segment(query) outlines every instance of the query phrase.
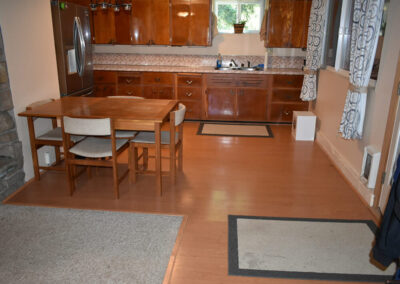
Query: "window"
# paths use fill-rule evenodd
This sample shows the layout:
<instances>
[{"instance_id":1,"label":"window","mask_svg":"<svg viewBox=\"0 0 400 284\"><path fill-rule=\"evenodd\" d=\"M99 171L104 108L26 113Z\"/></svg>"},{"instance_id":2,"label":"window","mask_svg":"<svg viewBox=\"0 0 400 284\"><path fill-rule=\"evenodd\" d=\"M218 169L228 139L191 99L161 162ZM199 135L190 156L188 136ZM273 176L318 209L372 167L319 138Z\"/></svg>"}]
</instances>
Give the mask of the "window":
<instances>
[{"instance_id":1,"label":"window","mask_svg":"<svg viewBox=\"0 0 400 284\"><path fill-rule=\"evenodd\" d=\"M214 12L218 19L217 23L218 31L221 33L234 33L233 24L241 22L246 21L244 32L249 33L259 32L262 21L262 18L264 14L264 0L214 0Z\"/></svg>"},{"instance_id":2,"label":"window","mask_svg":"<svg viewBox=\"0 0 400 284\"><path fill-rule=\"evenodd\" d=\"M349 71L351 47L351 33L352 27L353 9L355 0L334 0L330 2L328 21L328 25L326 49L325 64L333 67L337 70L341 69ZM388 6L389 0L385 0L384 8L378 45L375 57L373 69L371 75L371 79L377 79L378 70L380 61L381 51L386 23Z\"/></svg>"}]
</instances>

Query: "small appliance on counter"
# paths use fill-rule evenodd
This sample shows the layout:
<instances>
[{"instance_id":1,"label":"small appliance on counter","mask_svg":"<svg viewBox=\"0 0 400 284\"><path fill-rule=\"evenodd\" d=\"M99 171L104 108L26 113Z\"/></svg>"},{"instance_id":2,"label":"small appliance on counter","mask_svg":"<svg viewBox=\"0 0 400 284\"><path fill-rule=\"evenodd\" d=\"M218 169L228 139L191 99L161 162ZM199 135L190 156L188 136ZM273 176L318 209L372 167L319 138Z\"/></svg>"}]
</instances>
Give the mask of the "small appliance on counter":
<instances>
[{"instance_id":1,"label":"small appliance on counter","mask_svg":"<svg viewBox=\"0 0 400 284\"><path fill-rule=\"evenodd\" d=\"M51 0L51 5L53 28L57 61L58 76L59 80L60 93L61 97L68 96L87 96L93 93L93 79L92 56L91 36L89 15L89 11L88 7L83 6L64 1L55 0Z\"/></svg>"}]
</instances>

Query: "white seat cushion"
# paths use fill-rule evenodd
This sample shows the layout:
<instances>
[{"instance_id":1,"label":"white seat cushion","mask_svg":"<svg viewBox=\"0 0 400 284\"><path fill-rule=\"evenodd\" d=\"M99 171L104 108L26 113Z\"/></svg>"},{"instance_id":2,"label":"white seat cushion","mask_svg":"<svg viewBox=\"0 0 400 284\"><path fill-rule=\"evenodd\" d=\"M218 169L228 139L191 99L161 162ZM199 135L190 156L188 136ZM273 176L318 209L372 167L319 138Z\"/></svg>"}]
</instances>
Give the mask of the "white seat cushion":
<instances>
[{"instance_id":1,"label":"white seat cushion","mask_svg":"<svg viewBox=\"0 0 400 284\"><path fill-rule=\"evenodd\" d=\"M61 141L63 140L62 135L62 131L61 127L57 127L53 129L38 137L37 138L37 139L50 140L57 141ZM80 141L86 137L83 136L73 135L69 136L71 137L72 142L76 143Z\"/></svg>"},{"instance_id":2,"label":"white seat cushion","mask_svg":"<svg viewBox=\"0 0 400 284\"><path fill-rule=\"evenodd\" d=\"M118 138L130 138L135 136L137 132L136 131L124 130L118 130L116 131L115 131L117 139Z\"/></svg>"},{"instance_id":3,"label":"white seat cushion","mask_svg":"<svg viewBox=\"0 0 400 284\"><path fill-rule=\"evenodd\" d=\"M155 133L153 132L140 132L132 139L131 140L132 142L141 143L155 143ZM168 131L161 131L161 144L169 144L170 142L170 132ZM175 138L175 143L177 143L179 136L178 138L178 133L176 133Z\"/></svg>"},{"instance_id":4,"label":"white seat cushion","mask_svg":"<svg viewBox=\"0 0 400 284\"><path fill-rule=\"evenodd\" d=\"M99 158L112 156L112 145L110 139L104 138L88 137L82 141L72 147L69 151L74 154L85 157L94 158ZM121 148L125 144L129 141L126 139L119 139L115 141L117 150Z\"/></svg>"}]
</instances>

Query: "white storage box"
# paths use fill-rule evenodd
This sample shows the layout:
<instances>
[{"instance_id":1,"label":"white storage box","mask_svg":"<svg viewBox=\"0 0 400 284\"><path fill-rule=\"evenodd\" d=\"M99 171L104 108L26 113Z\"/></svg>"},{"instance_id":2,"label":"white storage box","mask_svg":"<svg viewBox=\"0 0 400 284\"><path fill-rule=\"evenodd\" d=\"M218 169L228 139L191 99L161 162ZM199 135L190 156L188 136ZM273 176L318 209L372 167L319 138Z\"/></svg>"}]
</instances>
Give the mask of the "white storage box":
<instances>
[{"instance_id":1,"label":"white storage box","mask_svg":"<svg viewBox=\"0 0 400 284\"><path fill-rule=\"evenodd\" d=\"M312 112L304 111L293 111L292 134L294 136L295 140L306 141L314 141L315 135L316 120L316 116Z\"/></svg>"}]
</instances>

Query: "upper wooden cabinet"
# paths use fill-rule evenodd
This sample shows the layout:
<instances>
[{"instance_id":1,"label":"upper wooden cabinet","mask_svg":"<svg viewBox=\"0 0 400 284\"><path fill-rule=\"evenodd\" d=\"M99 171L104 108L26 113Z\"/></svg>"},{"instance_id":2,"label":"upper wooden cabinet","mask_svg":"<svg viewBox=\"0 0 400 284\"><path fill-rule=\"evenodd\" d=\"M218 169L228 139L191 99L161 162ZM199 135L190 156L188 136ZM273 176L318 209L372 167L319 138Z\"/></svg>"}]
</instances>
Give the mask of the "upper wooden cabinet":
<instances>
[{"instance_id":1,"label":"upper wooden cabinet","mask_svg":"<svg viewBox=\"0 0 400 284\"><path fill-rule=\"evenodd\" d=\"M170 19L169 17L170 13L169 0L132 0L132 19L131 23L132 27L132 44L145 45L170 45Z\"/></svg>"},{"instance_id":2,"label":"upper wooden cabinet","mask_svg":"<svg viewBox=\"0 0 400 284\"><path fill-rule=\"evenodd\" d=\"M307 44L308 26L311 6L312 0L269 0L267 27L267 35L265 43L265 47L276 48L282 47L299 48L306 48Z\"/></svg>"},{"instance_id":3,"label":"upper wooden cabinet","mask_svg":"<svg viewBox=\"0 0 400 284\"><path fill-rule=\"evenodd\" d=\"M210 0L171 0L171 45L185 45L206 46L211 45L211 31L210 24L211 22L210 17L211 13L210 11L211 5Z\"/></svg>"},{"instance_id":4,"label":"upper wooden cabinet","mask_svg":"<svg viewBox=\"0 0 400 284\"><path fill-rule=\"evenodd\" d=\"M92 24L93 22L92 39L93 43L98 44L112 44L116 43L115 17L115 15L112 9L109 8L104 10L98 9L92 12Z\"/></svg>"}]
</instances>

